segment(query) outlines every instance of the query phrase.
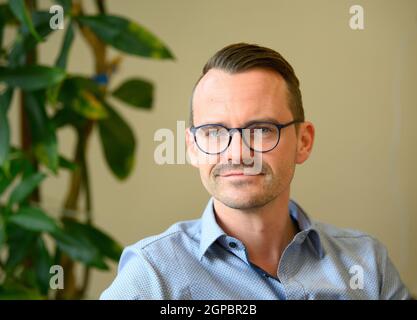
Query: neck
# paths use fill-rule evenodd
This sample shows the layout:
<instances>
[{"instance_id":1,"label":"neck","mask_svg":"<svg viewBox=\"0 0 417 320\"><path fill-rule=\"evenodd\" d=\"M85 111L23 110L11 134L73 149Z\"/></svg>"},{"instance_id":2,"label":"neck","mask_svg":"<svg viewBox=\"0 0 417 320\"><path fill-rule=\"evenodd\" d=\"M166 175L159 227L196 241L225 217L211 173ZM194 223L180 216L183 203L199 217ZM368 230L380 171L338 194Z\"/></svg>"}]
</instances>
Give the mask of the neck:
<instances>
[{"instance_id":1,"label":"neck","mask_svg":"<svg viewBox=\"0 0 417 320\"><path fill-rule=\"evenodd\" d=\"M214 206L217 222L222 229L230 236L234 237L242 241L246 248L250 261L263 269L272 275L277 277L277 272L281 256L286 247L292 240L298 230L290 218L288 206L289 200L289 190L281 194L276 198L262 207L252 208L247 210L243 210L231 208L214 199Z\"/></svg>"}]
</instances>

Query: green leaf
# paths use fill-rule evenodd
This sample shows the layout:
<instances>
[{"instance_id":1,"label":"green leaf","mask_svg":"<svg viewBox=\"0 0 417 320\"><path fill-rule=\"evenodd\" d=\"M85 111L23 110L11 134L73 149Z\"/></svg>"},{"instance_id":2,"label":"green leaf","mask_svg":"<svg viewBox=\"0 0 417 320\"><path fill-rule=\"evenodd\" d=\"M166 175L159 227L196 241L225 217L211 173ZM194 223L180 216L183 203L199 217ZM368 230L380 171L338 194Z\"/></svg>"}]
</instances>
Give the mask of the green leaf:
<instances>
[{"instance_id":1,"label":"green leaf","mask_svg":"<svg viewBox=\"0 0 417 320\"><path fill-rule=\"evenodd\" d=\"M37 233L31 232L21 228L16 225L7 223L8 244L9 248L8 252L8 256L6 264L6 268L9 272L24 260L24 259L30 255L32 249L38 235Z\"/></svg>"},{"instance_id":2,"label":"green leaf","mask_svg":"<svg viewBox=\"0 0 417 320\"><path fill-rule=\"evenodd\" d=\"M52 119L53 123L56 128L60 128L67 125L71 125L80 130L84 127L87 122L87 119L83 117L74 111L71 106L65 105L64 106L64 107L57 111Z\"/></svg>"},{"instance_id":3,"label":"green leaf","mask_svg":"<svg viewBox=\"0 0 417 320\"><path fill-rule=\"evenodd\" d=\"M97 249L101 256L108 257L113 260L118 261L122 252L121 246L117 243L105 233L90 225L82 223L72 220L65 220L64 223L67 230L73 234L86 239Z\"/></svg>"},{"instance_id":4,"label":"green leaf","mask_svg":"<svg viewBox=\"0 0 417 320\"><path fill-rule=\"evenodd\" d=\"M99 252L98 250L84 234L73 224L67 223L69 222L64 222L65 228L57 232L50 234L56 239L59 249L66 253L70 257L75 260L80 261L90 266L93 266L99 269L106 270L108 269L108 267L103 260L103 256Z\"/></svg>"},{"instance_id":5,"label":"green leaf","mask_svg":"<svg viewBox=\"0 0 417 320\"><path fill-rule=\"evenodd\" d=\"M12 149L9 155L8 160L5 164L2 169L0 167L0 195L10 186L19 173L24 172L26 167L31 165L30 161L26 158L24 154L18 151Z\"/></svg>"},{"instance_id":6,"label":"green leaf","mask_svg":"<svg viewBox=\"0 0 417 320\"><path fill-rule=\"evenodd\" d=\"M0 171L0 197L6 189L7 189L11 182L11 179L7 177L4 173L5 172Z\"/></svg>"},{"instance_id":7,"label":"green leaf","mask_svg":"<svg viewBox=\"0 0 417 320\"><path fill-rule=\"evenodd\" d=\"M51 255L50 255L46 246L42 238L38 237L36 244L36 254L34 258L35 260L34 265L35 263L36 278L40 291L43 295L47 295L50 287L50 273L49 273L51 265L53 264Z\"/></svg>"},{"instance_id":8,"label":"green leaf","mask_svg":"<svg viewBox=\"0 0 417 320\"><path fill-rule=\"evenodd\" d=\"M28 288L21 284L17 283L9 284L11 283L4 285L0 286L0 300L38 300L45 299L45 297L40 294L37 290L32 288Z\"/></svg>"},{"instance_id":9,"label":"green leaf","mask_svg":"<svg viewBox=\"0 0 417 320\"><path fill-rule=\"evenodd\" d=\"M55 173L57 172L59 155L58 154L58 146L55 128L54 128L52 120L48 118L46 111L45 93L43 91L39 92L24 92L25 102L24 107L30 123L30 128L34 144L34 152L40 162L44 164Z\"/></svg>"},{"instance_id":10,"label":"green leaf","mask_svg":"<svg viewBox=\"0 0 417 320\"><path fill-rule=\"evenodd\" d=\"M77 223L77 227L91 242L98 249L101 254L109 258L114 261L119 261L121 253L123 249L119 243L118 243L107 234L100 230L90 225Z\"/></svg>"},{"instance_id":11,"label":"green leaf","mask_svg":"<svg viewBox=\"0 0 417 320\"><path fill-rule=\"evenodd\" d=\"M9 152L10 142L10 132L9 125L7 117L7 115L1 108L0 111L0 166L2 166L6 160Z\"/></svg>"},{"instance_id":12,"label":"green leaf","mask_svg":"<svg viewBox=\"0 0 417 320\"><path fill-rule=\"evenodd\" d=\"M36 239L27 258L25 259L23 263L23 267L19 275L19 279L23 285L24 284L27 287L36 289L38 292L38 284L35 270L32 265L34 258L33 256L36 249L35 244L37 239ZM30 263L30 267L29 267L24 264L29 263Z\"/></svg>"},{"instance_id":13,"label":"green leaf","mask_svg":"<svg viewBox=\"0 0 417 320\"><path fill-rule=\"evenodd\" d=\"M81 115L88 119L94 120L98 120L107 117L107 113L106 110L100 101L92 94L86 90L81 90L75 100L74 100L72 105L73 109Z\"/></svg>"},{"instance_id":14,"label":"green leaf","mask_svg":"<svg viewBox=\"0 0 417 320\"><path fill-rule=\"evenodd\" d=\"M78 17L78 20L83 24L87 26L104 42L124 52L135 55L159 59L169 59L174 57L166 46L155 36L145 28L138 24L121 17L109 15L97 15L95 16L86 16Z\"/></svg>"},{"instance_id":15,"label":"green leaf","mask_svg":"<svg viewBox=\"0 0 417 320\"><path fill-rule=\"evenodd\" d=\"M63 92L61 93L65 94L66 91L70 91L69 95L70 94L76 93L82 90L83 89L90 92L96 96L96 97L100 97L104 94L103 93L100 87L96 82L89 78L79 75L75 75L77 76L72 76L65 79L64 83L65 87L63 87L67 90L62 90ZM69 99L68 95L64 95L65 100Z\"/></svg>"},{"instance_id":16,"label":"green leaf","mask_svg":"<svg viewBox=\"0 0 417 320\"><path fill-rule=\"evenodd\" d=\"M107 112L101 100L102 92L95 82L87 78L77 76L66 79L60 92L59 100L65 105L70 106L73 110L87 119L98 120L107 117Z\"/></svg>"},{"instance_id":17,"label":"green leaf","mask_svg":"<svg viewBox=\"0 0 417 320\"><path fill-rule=\"evenodd\" d=\"M12 13L8 4L1 4L0 7L0 20L5 24L12 24L17 23L17 21L13 13Z\"/></svg>"},{"instance_id":18,"label":"green leaf","mask_svg":"<svg viewBox=\"0 0 417 320\"><path fill-rule=\"evenodd\" d=\"M2 52L3 44L4 30L5 24L6 26L4 19L1 14L1 11L0 13L0 54L2 54L3 50Z\"/></svg>"},{"instance_id":19,"label":"green leaf","mask_svg":"<svg viewBox=\"0 0 417 320\"><path fill-rule=\"evenodd\" d=\"M16 177L19 173L26 172L28 171L26 167L32 167L32 164L26 153L18 149L12 147L10 152L9 154L9 158L10 164L8 173L12 179L13 178Z\"/></svg>"},{"instance_id":20,"label":"green leaf","mask_svg":"<svg viewBox=\"0 0 417 320\"><path fill-rule=\"evenodd\" d=\"M44 211L39 208L35 207L21 207L17 213L12 215L8 220L8 221L17 225L27 230L38 232L47 232L51 233L56 231L58 228L56 221L52 218L47 215Z\"/></svg>"},{"instance_id":21,"label":"green leaf","mask_svg":"<svg viewBox=\"0 0 417 320\"><path fill-rule=\"evenodd\" d=\"M70 0L55 0L56 3L62 6L64 10L64 14L66 15L71 13L72 1Z\"/></svg>"},{"instance_id":22,"label":"green leaf","mask_svg":"<svg viewBox=\"0 0 417 320\"><path fill-rule=\"evenodd\" d=\"M27 28L36 39L41 43L42 39L35 29L31 19L28 11L25 5L25 1L23 0L9 0L9 6L12 12L22 25L26 26Z\"/></svg>"},{"instance_id":23,"label":"green leaf","mask_svg":"<svg viewBox=\"0 0 417 320\"><path fill-rule=\"evenodd\" d=\"M48 11L34 11L32 14L32 20L35 27L39 34L44 38L48 36L55 31L57 30L52 28L51 27L50 23L52 16L53 18L53 14ZM35 46L38 43L34 43ZM32 38L33 40L33 36L31 34Z\"/></svg>"},{"instance_id":24,"label":"green leaf","mask_svg":"<svg viewBox=\"0 0 417 320\"><path fill-rule=\"evenodd\" d=\"M3 34L5 24L4 23L2 20L0 20L0 59L1 57L4 53L2 46L3 48L3 40L4 32ZM0 18L1 19L1 16Z\"/></svg>"},{"instance_id":25,"label":"green leaf","mask_svg":"<svg viewBox=\"0 0 417 320\"><path fill-rule=\"evenodd\" d=\"M3 47L4 31L7 24L13 23L17 22L8 5L9 4L1 4L0 7L0 59L5 52L4 50L3 52Z\"/></svg>"},{"instance_id":26,"label":"green leaf","mask_svg":"<svg viewBox=\"0 0 417 320\"><path fill-rule=\"evenodd\" d=\"M69 160L62 156L59 156L59 166L62 168L67 169L71 171L73 171L78 168L77 164Z\"/></svg>"},{"instance_id":27,"label":"green leaf","mask_svg":"<svg viewBox=\"0 0 417 320\"><path fill-rule=\"evenodd\" d=\"M8 188L11 182L11 179L5 175L1 170L0 173L0 196L2 195L4 191Z\"/></svg>"},{"instance_id":28,"label":"green leaf","mask_svg":"<svg viewBox=\"0 0 417 320\"><path fill-rule=\"evenodd\" d=\"M19 87L24 90L36 90L48 87L60 82L65 78L65 73L62 69L54 67L50 67L38 65L30 65L26 66L11 68L0 67L0 82L4 82L10 86L15 87Z\"/></svg>"},{"instance_id":29,"label":"green leaf","mask_svg":"<svg viewBox=\"0 0 417 320\"><path fill-rule=\"evenodd\" d=\"M68 24L67 31L66 31L61 50L58 57L56 62L55 65L56 66L62 69L66 69L68 56L74 37L74 31L72 22Z\"/></svg>"},{"instance_id":30,"label":"green leaf","mask_svg":"<svg viewBox=\"0 0 417 320\"><path fill-rule=\"evenodd\" d=\"M20 203L27 198L46 176L44 173L40 172L36 172L25 178L17 185L10 195L8 203L11 205L16 203Z\"/></svg>"},{"instance_id":31,"label":"green leaf","mask_svg":"<svg viewBox=\"0 0 417 320\"><path fill-rule=\"evenodd\" d=\"M152 108L153 96L153 84L145 80L139 79L129 79L117 88L112 94L119 99L128 104L136 107L148 109Z\"/></svg>"},{"instance_id":32,"label":"green leaf","mask_svg":"<svg viewBox=\"0 0 417 320\"><path fill-rule=\"evenodd\" d=\"M6 230L3 215L0 211L0 252L2 248L2 247L6 240Z\"/></svg>"},{"instance_id":33,"label":"green leaf","mask_svg":"<svg viewBox=\"0 0 417 320\"><path fill-rule=\"evenodd\" d=\"M46 91L46 98L47 102L52 108L56 110L57 108L58 97L62 86L62 82L59 83L47 88Z\"/></svg>"},{"instance_id":34,"label":"green leaf","mask_svg":"<svg viewBox=\"0 0 417 320\"><path fill-rule=\"evenodd\" d=\"M7 115L11 100L12 99L13 91L10 87L0 96L0 168L7 159L10 147L10 130Z\"/></svg>"},{"instance_id":35,"label":"green leaf","mask_svg":"<svg viewBox=\"0 0 417 320\"><path fill-rule=\"evenodd\" d=\"M24 64L25 54L30 51L34 49L38 43L37 39L29 32L26 30L22 30L17 36L8 58L9 62L9 66L14 67ZM36 11L32 13L32 19L35 26L38 32L41 36L46 38L50 34L55 30L50 27L50 20L52 16L49 12L43 11Z\"/></svg>"},{"instance_id":36,"label":"green leaf","mask_svg":"<svg viewBox=\"0 0 417 320\"><path fill-rule=\"evenodd\" d=\"M106 161L113 173L120 179L125 179L132 171L134 163L136 143L134 135L130 127L116 111L107 104L107 111L109 115L107 118L98 122L102 147Z\"/></svg>"}]
</instances>

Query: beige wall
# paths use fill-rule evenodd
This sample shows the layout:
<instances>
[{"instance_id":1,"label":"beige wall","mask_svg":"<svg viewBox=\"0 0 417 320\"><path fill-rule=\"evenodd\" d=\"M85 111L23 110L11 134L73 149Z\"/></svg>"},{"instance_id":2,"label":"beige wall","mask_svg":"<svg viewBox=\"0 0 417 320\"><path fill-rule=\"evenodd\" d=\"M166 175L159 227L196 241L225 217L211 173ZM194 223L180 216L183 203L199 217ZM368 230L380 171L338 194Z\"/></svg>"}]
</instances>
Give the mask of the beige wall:
<instances>
[{"instance_id":1,"label":"beige wall","mask_svg":"<svg viewBox=\"0 0 417 320\"><path fill-rule=\"evenodd\" d=\"M218 49L230 43L241 41L256 43L274 48L284 55L294 67L301 81L306 117L315 123L317 132L315 149L309 161L298 167L291 195L316 219L344 227L360 229L374 235L386 245L405 282L413 292L417 294L417 175L415 165L417 161L415 121L417 117L417 4L416 0L382 1L304 0L292 1L219 1L169 1L161 0L143 1L109 1L109 11L134 19L150 29L169 45L177 57L176 62L162 62L126 57L119 74L114 79L113 86L126 77L140 76L154 81L157 87L154 110L150 112L133 110L116 102L118 108L134 128L139 141L136 171L125 183L118 183L106 169L96 132L91 145L89 164L91 169L96 223L110 232L126 246L146 236L161 232L175 221L199 217L209 197L200 182L198 172L189 165L157 165L153 159L154 149L160 143L153 140L154 132L161 127L176 130L176 120L188 120L188 102L191 89L207 58ZM77 38L69 64L70 70L76 72L92 72L91 55L83 41ZM58 204L67 185L66 174L50 179L45 183L44 196L53 204ZM110 284L115 275L115 269L108 273L94 272L89 296L94 299ZM354 4L363 5L365 12L365 30L355 32L349 28L349 7ZM41 61L51 64L62 39L56 35L41 50ZM68 155L73 146L74 138L71 131L62 131L59 137L62 152ZM17 118L14 110L10 117L16 125Z\"/></svg>"}]
</instances>

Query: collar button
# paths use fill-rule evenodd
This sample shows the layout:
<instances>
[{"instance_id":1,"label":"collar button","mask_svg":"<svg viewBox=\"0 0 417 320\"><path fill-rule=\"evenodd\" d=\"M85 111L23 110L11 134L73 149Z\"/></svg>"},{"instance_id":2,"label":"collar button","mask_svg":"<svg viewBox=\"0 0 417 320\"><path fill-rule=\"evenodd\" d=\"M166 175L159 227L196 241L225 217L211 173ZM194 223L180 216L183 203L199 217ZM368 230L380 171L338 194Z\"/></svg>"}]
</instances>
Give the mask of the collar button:
<instances>
[{"instance_id":1,"label":"collar button","mask_svg":"<svg viewBox=\"0 0 417 320\"><path fill-rule=\"evenodd\" d=\"M235 249L237 247L237 243L235 242L229 242L229 247L233 249Z\"/></svg>"}]
</instances>

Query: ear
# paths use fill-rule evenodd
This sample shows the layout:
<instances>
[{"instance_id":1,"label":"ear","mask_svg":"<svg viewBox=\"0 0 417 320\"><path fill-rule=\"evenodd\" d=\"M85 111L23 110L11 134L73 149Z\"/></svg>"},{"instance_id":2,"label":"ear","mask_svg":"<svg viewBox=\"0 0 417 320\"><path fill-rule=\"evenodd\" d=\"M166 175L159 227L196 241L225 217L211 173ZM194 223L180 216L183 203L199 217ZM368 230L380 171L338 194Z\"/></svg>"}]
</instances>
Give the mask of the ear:
<instances>
[{"instance_id":1,"label":"ear","mask_svg":"<svg viewBox=\"0 0 417 320\"><path fill-rule=\"evenodd\" d=\"M194 136L191 131L190 128L186 128L186 137L187 153L190 159L190 161L193 166L198 168L198 152L197 147L195 143Z\"/></svg>"},{"instance_id":2,"label":"ear","mask_svg":"<svg viewBox=\"0 0 417 320\"><path fill-rule=\"evenodd\" d=\"M298 133L297 138L297 146L296 163L301 164L305 162L309 157L312 151L314 141L315 131L314 125L310 122L307 121L300 124Z\"/></svg>"}]
</instances>

